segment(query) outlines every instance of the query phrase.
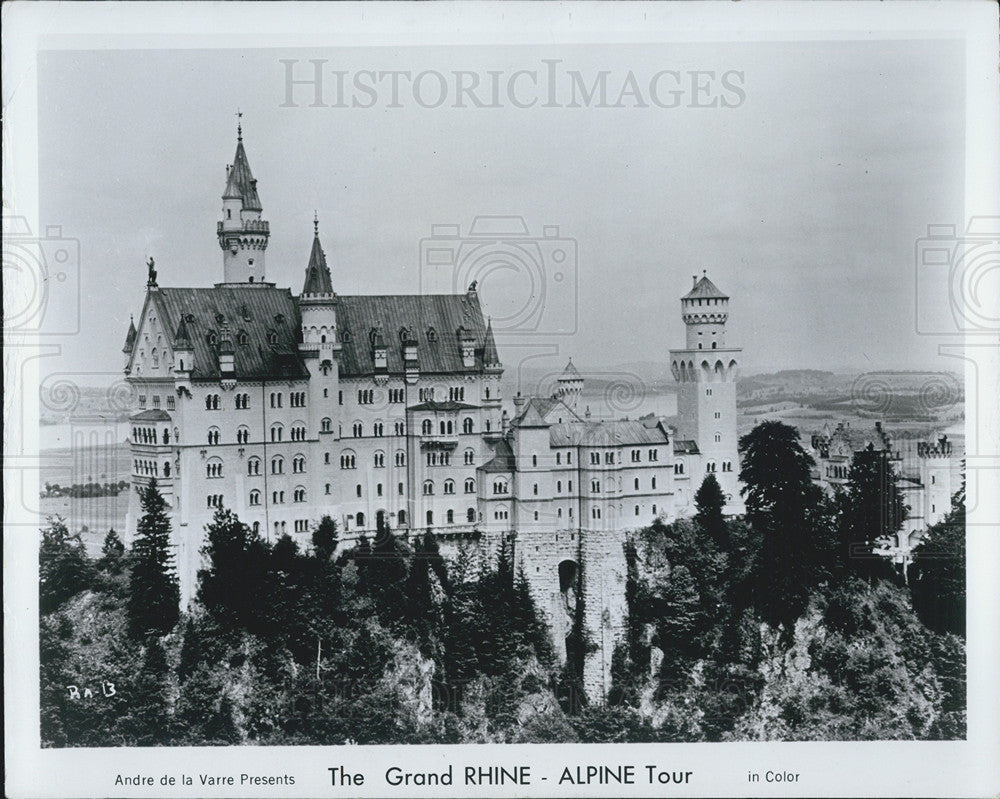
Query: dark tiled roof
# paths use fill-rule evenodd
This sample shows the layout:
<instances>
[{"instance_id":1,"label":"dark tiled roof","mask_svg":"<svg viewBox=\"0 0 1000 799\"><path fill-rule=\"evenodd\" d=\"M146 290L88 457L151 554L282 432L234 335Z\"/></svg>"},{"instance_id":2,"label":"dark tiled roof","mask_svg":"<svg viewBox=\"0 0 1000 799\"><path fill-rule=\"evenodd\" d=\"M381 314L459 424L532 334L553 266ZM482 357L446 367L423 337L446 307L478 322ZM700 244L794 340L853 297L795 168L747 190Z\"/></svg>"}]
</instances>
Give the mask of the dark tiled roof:
<instances>
[{"instance_id":1,"label":"dark tiled roof","mask_svg":"<svg viewBox=\"0 0 1000 799\"><path fill-rule=\"evenodd\" d=\"M694 440L681 440L675 439L673 443L674 454L699 454L699 450L697 444Z\"/></svg>"},{"instance_id":2,"label":"dark tiled roof","mask_svg":"<svg viewBox=\"0 0 1000 799\"><path fill-rule=\"evenodd\" d=\"M494 452L495 454L494 458L479 467L480 471L491 473L513 473L515 467L516 461L515 457L507 440L502 438L497 441Z\"/></svg>"},{"instance_id":3,"label":"dark tiled roof","mask_svg":"<svg viewBox=\"0 0 1000 799\"><path fill-rule=\"evenodd\" d=\"M574 411L559 397L533 397L528 400L526 407L513 421L513 425L528 426L552 423L551 416L557 414L564 414L568 417L567 421L584 421L581 417ZM529 410L533 412L530 417L533 421L524 422L529 418ZM541 421L536 419L536 415L541 417ZM562 418L555 420L562 422Z\"/></svg>"},{"instance_id":4,"label":"dark tiled roof","mask_svg":"<svg viewBox=\"0 0 1000 799\"><path fill-rule=\"evenodd\" d=\"M222 325L227 324L237 340L235 347L235 375L238 380L308 378L308 372L298 353L297 342L300 320L296 302L289 290L265 286L240 286L228 285L211 288L161 288L150 295L161 311L163 325L167 330L179 328L182 318L195 352L192 379L219 379L218 343L214 346L208 343L208 335L214 332L219 342ZM267 338L272 331L276 338L276 344L270 344ZM238 343L245 332L247 344Z\"/></svg>"},{"instance_id":5,"label":"dark tiled roof","mask_svg":"<svg viewBox=\"0 0 1000 799\"><path fill-rule=\"evenodd\" d=\"M244 210L261 211L262 207L256 186L256 181L253 177L243 145L241 135L238 142L234 160L227 173L227 183L224 191L223 198L241 198Z\"/></svg>"},{"instance_id":6,"label":"dark tiled roof","mask_svg":"<svg viewBox=\"0 0 1000 799\"><path fill-rule=\"evenodd\" d=\"M192 349L192 344L184 316L182 315L174 338L173 345L173 349Z\"/></svg>"},{"instance_id":7,"label":"dark tiled roof","mask_svg":"<svg viewBox=\"0 0 1000 799\"><path fill-rule=\"evenodd\" d=\"M614 421L576 422L552 425L549 429L550 445L554 447L579 446L601 447L622 446L637 444L661 444L668 443L668 436L660 426L649 427L637 420L618 420Z\"/></svg>"},{"instance_id":8,"label":"dark tiled roof","mask_svg":"<svg viewBox=\"0 0 1000 799\"><path fill-rule=\"evenodd\" d=\"M580 373L573 363L571 359L570 359L561 376L564 379L580 379L581 377Z\"/></svg>"},{"instance_id":9,"label":"dark tiled roof","mask_svg":"<svg viewBox=\"0 0 1000 799\"><path fill-rule=\"evenodd\" d=\"M168 413L160 409L151 409L139 412L129 417L130 421L169 421L171 418Z\"/></svg>"},{"instance_id":10,"label":"dark tiled roof","mask_svg":"<svg viewBox=\"0 0 1000 799\"><path fill-rule=\"evenodd\" d=\"M481 370L489 362L486 326L477 294L470 292L460 295L416 295L338 296L336 302L339 336L342 347L340 377L358 377L374 372L373 331L382 331L387 351L387 372L399 374L404 373L402 330L417 343L417 352L420 373L455 373L470 372L463 364L458 333L460 327L476 341L475 371ZM484 361L484 348L488 354Z\"/></svg>"},{"instance_id":11,"label":"dark tiled roof","mask_svg":"<svg viewBox=\"0 0 1000 799\"><path fill-rule=\"evenodd\" d=\"M720 290L704 275L700 280L697 281L692 289L681 299L696 299L711 298L728 299L728 295L726 295Z\"/></svg>"},{"instance_id":12,"label":"dark tiled roof","mask_svg":"<svg viewBox=\"0 0 1000 799\"><path fill-rule=\"evenodd\" d=\"M476 409L478 406L456 401L428 401L417 405L409 406L406 410L415 411L448 411L471 410Z\"/></svg>"},{"instance_id":13,"label":"dark tiled roof","mask_svg":"<svg viewBox=\"0 0 1000 799\"><path fill-rule=\"evenodd\" d=\"M487 324L483 356L483 364L491 366L500 365L500 360L497 349L492 328L491 321Z\"/></svg>"}]
</instances>

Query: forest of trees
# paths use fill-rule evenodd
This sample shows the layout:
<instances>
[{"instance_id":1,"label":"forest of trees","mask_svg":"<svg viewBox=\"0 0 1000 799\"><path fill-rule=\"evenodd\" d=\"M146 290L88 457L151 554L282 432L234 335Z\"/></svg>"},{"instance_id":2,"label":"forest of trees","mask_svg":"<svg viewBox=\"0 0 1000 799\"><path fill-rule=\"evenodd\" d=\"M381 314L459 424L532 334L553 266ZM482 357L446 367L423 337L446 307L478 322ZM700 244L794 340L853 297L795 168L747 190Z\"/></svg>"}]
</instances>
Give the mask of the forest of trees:
<instances>
[{"instance_id":1,"label":"forest of trees","mask_svg":"<svg viewBox=\"0 0 1000 799\"><path fill-rule=\"evenodd\" d=\"M882 543L906 517L889 461L877 450L856 453L847 490L828 497L809 480L811 462L792 427L767 421L740 440L746 515L724 518L722 490L710 474L697 492L695 517L637 530L625 539L627 620L614 657L612 690L605 704L588 703L580 690L583 662L592 645L579 608L561 667L523 576L514 566L515 537L490 552L471 544L446 561L431 530L402 536L387 529L345 548L330 517L317 522L306 550L286 536L268 543L226 508L218 509L207 531L195 602L180 613L168 514L154 482L144 492L136 539L127 550L114 530L108 532L100 558L88 558L79 536L54 518L42 532L40 555L41 737L46 746L645 741L946 739L965 737L965 603L964 490L957 493L951 514L927 533L906 576L878 554Z\"/></svg>"}]
</instances>

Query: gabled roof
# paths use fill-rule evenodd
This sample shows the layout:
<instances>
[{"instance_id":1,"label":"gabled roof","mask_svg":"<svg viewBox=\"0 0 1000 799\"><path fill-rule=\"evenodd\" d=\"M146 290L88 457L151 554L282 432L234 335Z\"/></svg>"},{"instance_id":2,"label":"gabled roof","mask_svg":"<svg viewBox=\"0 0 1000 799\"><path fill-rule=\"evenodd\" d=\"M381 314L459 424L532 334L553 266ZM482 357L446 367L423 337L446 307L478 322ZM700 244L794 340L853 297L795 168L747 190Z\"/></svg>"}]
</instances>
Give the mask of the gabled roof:
<instances>
[{"instance_id":1,"label":"gabled roof","mask_svg":"<svg viewBox=\"0 0 1000 799\"><path fill-rule=\"evenodd\" d=\"M527 402L524 410L513 420L513 426L518 427L548 427L549 423L545 419L543 415L539 410L537 398L533 398Z\"/></svg>"},{"instance_id":2,"label":"gabled roof","mask_svg":"<svg viewBox=\"0 0 1000 799\"><path fill-rule=\"evenodd\" d=\"M515 471L516 459L507 439L501 438L496 443L494 451L494 458L479 467L479 471L491 473L502 473L511 474Z\"/></svg>"},{"instance_id":3,"label":"gabled roof","mask_svg":"<svg viewBox=\"0 0 1000 799\"><path fill-rule=\"evenodd\" d=\"M579 446L600 447L613 447L640 444L664 444L669 442L668 435L660 425L650 427L638 420L617 420L613 421L574 422L550 425L550 446L555 447Z\"/></svg>"},{"instance_id":4,"label":"gabled roof","mask_svg":"<svg viewBox=\"0 0 1000 799\"><path fill-rule=\"evenodd\" d=\"M130 323L123 349L124 353L129 354L133 351L134 345L137 335L137 331L134 323L134 319L130 317Z\"/></svg>"},{"instance_id":5,"label":"gabled roof","mask_svg":"<svg viewBox=\"0 0 1000 799\"><path fill-rule=\"evenodd\" d=\"M326 258L319 239L318 226L315 232L303 287L302 294L333 294L331 275L327 265Z\"/></svg>"},{"instance_id":6,"label":"gabled roof","mask_svg":"<svg viewBox=\"0 0 1000 799\"><path fill-rule=\"evenodd\" d=\"M261 211L262 207L256 186L256 181L253 177L243 145L241 131L240 129L234 160L227 173L227 181L223 196L224 199L238 198L242 200L243 210Z\"/></svg>"},{"instance_id":7,"label":"gabled roof","mask_svg":"<svg viewBox=\"0 0 1000 799\"><path fill-rule=\"evenodd\" d=\"M461 327L476 343L475 363L471 370L481 370L490 362L486 356L489 348L485 322L477 294L471 292L459 295L410 295L338 296L335 301L338 325L338 335L341 345L340 378L359 377L373 373L375 335L371 335L373 330L382 331L386 350L387 373L404 373L403 339L412 339L416 344L420 373L462 373L471 371L464 365L458 333Z\"/></svg>"},{"instance_id":8,"label":"gabled roof","mask_svg":"<svg viewBox=\"0 0 1000 799\"><path fill-rule=\"evenodd\" d=\"M187 334L195 354L192 379L220 379L218 353L221 343L221 332L224 324L237 333L234 348L235 377L242 380L293 379L308 377L308 371L298 353L297 340L300 323L298 305L288 289L260 286L243 286L229 285L210 288L160 288L147 296L157 305L164 326ZM211 344L208 339L214 332L216 344ZM271 345L269 337L273 334L275 343Z\"/></svg>"},{"instance_id":9,"label":"gabled roof","mask_svg":"<svg viewBox=\"0 0 1000 799\"><path fill-rule=\"evenodd\" d=\"M705 275L701 279L696 281L693 288L681 299L687 300L692 299L716 298L723 299L728 299L728 295L726 295L713 284Z\"/></svg>"},{"instance_id":10,"label":"gabled roof","mask_svg":"<svg viewBox=\"0 0 1000 799\"><path fill-rule=\"evenodd\" d=\"M699 450L697 444L694 440L684 440L674 439L673 446L673 450L675 454L699 454Z\"/></svg>"}]
</instances>

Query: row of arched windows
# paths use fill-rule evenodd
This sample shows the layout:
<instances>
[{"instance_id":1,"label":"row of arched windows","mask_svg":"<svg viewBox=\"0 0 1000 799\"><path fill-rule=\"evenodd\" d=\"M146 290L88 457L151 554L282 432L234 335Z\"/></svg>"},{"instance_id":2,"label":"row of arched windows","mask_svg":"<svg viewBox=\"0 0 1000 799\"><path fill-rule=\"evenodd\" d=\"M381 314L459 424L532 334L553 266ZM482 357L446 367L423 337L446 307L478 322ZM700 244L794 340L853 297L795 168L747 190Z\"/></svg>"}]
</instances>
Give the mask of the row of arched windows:
<instances>
[{"instance_id":1,"label":"row of arched windows","mask_svg":"<svg viewBox=\"0 0 1000 799\"><path fill-rule=\"evenodd\" d=\"M160 468L158 462L150 460L136 459L133 463L133 470L135 475L151 476L156 477L160 475ZM164 462L162 469L163 477L170 477L171 473L171 467L169 462Z\"/></svg>"},{"instance_id":2,"label":"row of arched windows","mask_svg":"<svg viewBox=\"0 0 1000 799\"><path fill-rule=\"evenodd\" d=\"M145 427L133 427L132 434L132 439L134 443L141 444L158 445L158 435L155 428ZM170 443L170 434L168 429L162 429L162 443L165 445Z\"/></svg>"}]
</instances>

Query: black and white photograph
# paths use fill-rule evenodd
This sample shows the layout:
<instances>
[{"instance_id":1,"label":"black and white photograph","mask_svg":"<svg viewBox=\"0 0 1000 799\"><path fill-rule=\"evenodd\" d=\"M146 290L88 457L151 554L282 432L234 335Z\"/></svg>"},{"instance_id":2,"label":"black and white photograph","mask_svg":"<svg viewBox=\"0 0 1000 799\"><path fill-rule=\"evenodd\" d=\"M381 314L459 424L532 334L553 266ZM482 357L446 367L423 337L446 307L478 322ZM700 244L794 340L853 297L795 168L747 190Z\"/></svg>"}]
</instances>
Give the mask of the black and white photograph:
<instances>
[{"instance_id":1,"label":"black and white photograph","mask_svg":"<svg viewBox=\"0 0 1000 799\"><path fill-rule=\"evenodd\" d=\"M1000 439L1000 218L995 5L980 2L888 4L769 4L123 4L98 9L5 5L3 274L5 367L5 623L8 792L11 796L198 796L993 795L1000 773L987 755L998 743L996 588Z\"/></svg>"}]
</instances>

